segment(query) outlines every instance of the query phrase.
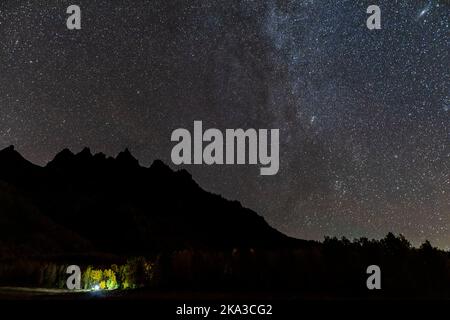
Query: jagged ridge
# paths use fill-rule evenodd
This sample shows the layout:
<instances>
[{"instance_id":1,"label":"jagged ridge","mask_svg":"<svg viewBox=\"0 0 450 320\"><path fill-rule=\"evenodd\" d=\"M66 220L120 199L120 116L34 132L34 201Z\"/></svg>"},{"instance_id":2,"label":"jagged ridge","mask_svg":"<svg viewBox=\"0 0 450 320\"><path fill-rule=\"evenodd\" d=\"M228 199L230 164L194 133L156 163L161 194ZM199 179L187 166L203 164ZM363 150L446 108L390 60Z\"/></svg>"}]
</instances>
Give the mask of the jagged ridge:
<instances>
[{"instance_id":1,"label":"jagged ridge","mask_svg":"<svg viewBox=\"0 0 450 320\"><path fill-rule=\"evenodd\" d=\"M158 159L148 168L142 167L127 149L119 154L116 158L108 157L101 153L93 155L87 147L77 154L67 149L60 152L44 168L34 165L23 158L12 146L0 151L0 179L18 192L22 203L26 202L36 214L42 215L42 221L47 221L44 228L58 228L71 232L73 241L83 242L83 245L66 245L68 251L76 250L86 250L87 244L100 251L123 254L142 254L160 251L194 247L205 248L256 247L288 246L295 242L269 226L262 217L250 210L242 207L239 202L226 200L219 196L206 192L197 185L186 170L174 171ZM47 233L50 238L45 243L56 241L61 248L61 233ZM12 242L0 234L0 242ZM0 212L0 216L11 216L11 212ZM9 211L20 210L9 206ZM28 223L28 229L33 227Z\"/></svg>"}]
</instances>

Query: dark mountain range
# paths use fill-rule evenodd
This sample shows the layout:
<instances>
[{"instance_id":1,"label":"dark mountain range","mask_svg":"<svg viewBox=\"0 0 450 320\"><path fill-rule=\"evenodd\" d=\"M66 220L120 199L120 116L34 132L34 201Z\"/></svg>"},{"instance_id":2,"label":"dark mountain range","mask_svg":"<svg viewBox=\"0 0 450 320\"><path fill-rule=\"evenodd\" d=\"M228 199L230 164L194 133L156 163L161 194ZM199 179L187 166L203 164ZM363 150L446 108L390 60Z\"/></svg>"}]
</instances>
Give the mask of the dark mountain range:
<instances>
[{"instance_id":1,"label":"dark mountain range","mask_svg":"<svg viewBox=\"0 0 450 320\"><path fill-rule=\"evenodd\" d=\"M1 252L5 255L9 252L28 254L55 253L81 253L91 251L130 255L151 253L166 250L189 248L286 247L298 245L302 241L289 238L269 226L262 217L251 210L242 207L239 202L226 200L220 196L202 190L186 170L174 171L161 161L156 161L148 168L142 167L127 149L115 158L107 157L102 153L93 155L87 147L76 155L65 149L44 167L37 166L24 159L12 146L0 151L0 244Z\"/></svg>"},{"instance_id":2,"label":"dark mountain range","mask_svg":"<svg viewBox=\"0 0 450 320\"><path fill-rule=\"evenodd\" d=\"M428 241L419 248L413 248L403 236L390 233L381 240L326 238L323 243L292 239L271 228L262 217L251 210L242 207L239 202L226 200L220 196L204 191L185 170L175 171L160 161L156 161L148 168L143 168L127 149L114 158L100 154L92 155L88 148L77 154L65 149L44 167L37 166L24 159L12 146L0 152L0 286L14 287L65 288L67 279L66 266L75 263L83 268L83 287L88 289L97 284L107 288L147 288L153 290L231 290L253 292L282 292L288 299L299 297L405 297L450 298L449 253L433 248ZM382 290L367 290L367 270L373 264L382 269ZM145 296L145 291L139 291L135 294Z\"/></svg>"}]
</instances>

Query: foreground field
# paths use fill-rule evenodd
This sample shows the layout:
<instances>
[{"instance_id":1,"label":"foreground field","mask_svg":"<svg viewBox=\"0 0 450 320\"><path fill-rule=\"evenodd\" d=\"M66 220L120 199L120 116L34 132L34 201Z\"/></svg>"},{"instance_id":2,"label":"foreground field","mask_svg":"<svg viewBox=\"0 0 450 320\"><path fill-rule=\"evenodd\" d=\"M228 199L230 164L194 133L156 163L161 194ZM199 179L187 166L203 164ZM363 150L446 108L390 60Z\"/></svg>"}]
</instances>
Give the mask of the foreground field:
<instances>
[{"instance_id":1,"label":"foreground field","mask_svg":"<svg viewBox=\"0 0 450 320\"><path fill-rule=\"evenodd\" d=\"M188 302L199 301L248 301L252 300L259 301L275 301L305 299L330 299L334 300L338 297L316 296L305 296L282 293L254 292L242 292L228 291L224 292L202 291L162 291L141 289L131 290L95 291L82 290L78 291L59 289L33 288L16 287L0 287L0 300L97 300L138 300L161 301L184 301Z\"/></svg>"}]
</instances>

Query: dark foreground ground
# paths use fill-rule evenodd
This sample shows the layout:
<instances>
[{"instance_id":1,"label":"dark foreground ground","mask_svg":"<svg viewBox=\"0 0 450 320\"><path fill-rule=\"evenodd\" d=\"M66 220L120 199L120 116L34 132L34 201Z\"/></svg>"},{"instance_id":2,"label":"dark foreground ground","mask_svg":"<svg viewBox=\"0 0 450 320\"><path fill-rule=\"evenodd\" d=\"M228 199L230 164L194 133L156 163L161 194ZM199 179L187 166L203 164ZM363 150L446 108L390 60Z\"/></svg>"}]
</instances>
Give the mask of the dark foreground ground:
<instances>
[{"instance_id":1,"label":"dark foreground ground","mask_svg":"<svg viewBox=\"0 0 450 320\"><path fill-rule=\"evenodd\" d=\"M218 302L233 301L241 303L252 301L277 302L284 301L385 301L437 301L433 298L411 297L385 297L381 294L362 297L355 295L311 294L275 292L263 292L249 291L245 292L227 291L184 291L140 289L130 290L102 290L98 291L84 290L75 291L71 290L59 289L15 287L0 287L0 300L43 300L54 301L63 300L68 301L72 300L77 301L89 300L106 301L116 301L120 300L129 301L170 301L168 302L181 301L192 302L199 301ZM450 299L443 299L439 298L438 300L445 301L450 305Z\"/></svg>"},{"instance_id":2,"label":"dark foreground ground","mask_svg":"<svg viewBox=\"0 0 450 320\"><path fill-rule=\"evenodd\" d=\"M422 315L427 318L432 318L432 314L446 311L450 304L450 300L392 299L384 299L377 297L363 299L356 297L316 296L312 295L296 296L291 294L254 292L210 292L133 290L99 291L72 291L56 289L6 287L0 287L0 310L32 318L39 314L48 319L54 318L59 319L65 318L78 319L88 316L88 318L113 318L122 317L130 319L206 319L299 319L304 318L308 315L313 315L318 318L335 318L341 315L347 319L379 319L397 313L404 315ZM245 305L254 305L261 306L261 310L270 310L270 314L259 315L241 314L230 314L228 310L236 310L236 306L240 306L241 313ZM203 314L190 315L178 313L180 308L185 310L190 307L207 307L211 309L208 317Z\"/></svg>"},{"instance_id":3,"label":"dark foreground ground","mask_svg":"<svg viewBox=\"0 0 450 320\"><path fill-rule=\"evenodd\" d=\"M0 287L0 300L47 300L51 301L66 300L77 300L81 301L86 300L103 300L107 301L122 300L138 300L161 301L185 301L189 302L198 301L237 301L241 302L253 300L262 301L279 301L305 299L313 299L338 300L341 298L328 296L316 296L312 295L306 296L295 295L284 293L254 292L237 292L233 291L225 292L201 291L162 291L142 289L130 290L96 291L84 290L76 291L60 289L32 288L18 287Z\"/></svg>"}]
</instances>

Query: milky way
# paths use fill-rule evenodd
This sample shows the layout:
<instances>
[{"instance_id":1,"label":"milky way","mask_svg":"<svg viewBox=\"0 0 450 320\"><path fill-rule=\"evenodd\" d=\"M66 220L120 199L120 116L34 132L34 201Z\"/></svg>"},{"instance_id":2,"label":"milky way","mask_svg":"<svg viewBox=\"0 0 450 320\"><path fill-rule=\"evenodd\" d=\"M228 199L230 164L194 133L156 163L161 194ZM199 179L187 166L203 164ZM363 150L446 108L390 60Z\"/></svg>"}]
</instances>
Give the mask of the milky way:
<instances>
[{"instance_id":1,"label":"milky way","mask_svg":"<svg viewBox=\"0 0 450 320\"><path fill-rule=\"evenodd\" d=\"M203 188L239 201L263 215L271 225L290 235L308 239L336 236L380 238L390 231L403 234L416 245L426 239L443 248L450 248L450 56L449 2L444 0L420 1L276 1L128 1L4 1L0 5L0 148L13 144L30 161L43 165L66 146L76 151L87 145L92 151L115 155L127 146L144 166L159 158L170 164L170 133L178 127L191 128L194 120L202 120L205 127L228 128L280 128L280 172L275 177L261 177L256 166L192 166L186 167ZM82 31L66 30L66 7L77 3L82 9ZM382 30L368 30L366 24L368 4L378 4L382 11Z\"/></svg>"}]
</instances>

